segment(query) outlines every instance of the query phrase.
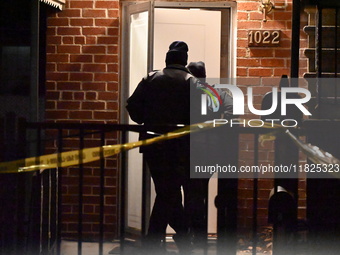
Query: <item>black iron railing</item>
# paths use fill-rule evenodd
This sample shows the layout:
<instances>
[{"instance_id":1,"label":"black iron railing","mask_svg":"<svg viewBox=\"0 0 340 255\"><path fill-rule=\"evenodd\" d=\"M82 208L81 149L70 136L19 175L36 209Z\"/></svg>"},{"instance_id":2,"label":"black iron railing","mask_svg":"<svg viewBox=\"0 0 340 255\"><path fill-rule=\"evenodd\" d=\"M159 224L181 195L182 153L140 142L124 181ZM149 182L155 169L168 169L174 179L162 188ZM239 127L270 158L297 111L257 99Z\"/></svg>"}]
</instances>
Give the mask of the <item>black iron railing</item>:
<instances>
[{"instance_id":1,"label":"black iron railing","mask_svg":"<svg viewBox=\"0 0 340 255\"><path fill-rule=\"evenodd\" d=\"M109 140L121 145L126 142L127 132L139 132L146 131L146 127L135 125L105 124L55 123L28 123L24 122L21 126L22 133L29 134L27 144L27 152L35 150L36 161L39 165L39 155L45 154L47 149L52 146L59 159L59 166L55 169L49 169L42 172L37 171L29 175L31 191L30 201L26 209L28 213L26 214L28 230L24 249L22 254L61 254L61 242L63 237L63 216L62 212L63 200L63 185L66 168L61 167L61 153L70 149L70 138L72 145L72 149L80 152L87 147L88 137L96 139L96 147L105 145L114 132L114 139ZM217 216L217 254L237 254L237 235L238 201L237 197L238 187L238 179L219 179L218 183ZM119 178L119 198L117 202L119 206L118 236L120 241L120 253L124 254L126 231L126 178L127 168L125 151L119 155L119 161L117 165ZM244 134L252 136L253 150L253 165L259 164L259 146L258 141L259 135L271 131L264 128L243 128L230 128L229 157L233 164L237 166L239 159L239 137ZM78 188L77 201L78 211L73 213L77 216L77 227L74 235L77 239L78 255L84 254L82 244L86 239L84 235L84 213L82 209L84 205L84 165L80 155L79 163L76 167L78 172L77 184ZM99 243L98 254L103 255L103 244L105 240L105 223L104 218L105 208L104 199L106 195L105 190L105 159L103 150L100 150L101 156L97 166L99 170L99 214L97 219L99 226L96 239ZM253 254L256 254L258 230L257 216L258 200L258 177L255 174L253 183L252 238ZM166 127L154 127L153 131L160 133L173 130L173 126ZM143 187L143 202L149 203L146 197L149 193L146 187ZM142 208L150 208L150 204L141 206ZM148 215L142 214L143 220L147 219ZM3 246L5 239L1 239ZM2 251L6 250L2 245ZM27 156L32 156L28 152Z\"/></svg>"},{"instance_id":2,"label":"black iron railing","mask_svg":"<svg viewBox=\"0 0 340 255\"><path fill-rule=\"evenodd\" d=\"M58 155L58 163L59 165L57 169L49 169L41 173L37 172L36 180L36 186L41 187L40 191L34 192L37 196L40 192L40 198L36 203L40 208L40 213L35 212L40 228L31 231L36 232L36 243L32 249L39 252L35 254L50 254L54 250L57 254L61 254L61 247L63 219L62 214L63 179L65 169L61 167L61 153L68 149L71 138L72 150L79 150L79 164L77 165L78 179L77 183L78 189L78 199L77 204L78 208L77 217L77 243L78 255L82 254L82 244L84 240L84 213L83 209L84 205L84 167L82 151L85 147L86 142L96 137L98 147L104 146L107 142L110 133L115 133L116 138L122 137L116 141L124 143L127 130L142 129L137 126L133 126L109 124L88 124L66 123L24 123L24 128L26 131L35 130L36 134L34 137L37 155L42 155L45 149L48 149L43 141L53 143L56 149L55 151ZM97 239L99 243L99 247L98 254L103 254L104 232L104 207L105 191L105 159L103 150L101 148L100 152L101 156L97 168L99 168L99 213L98 222L99 226ZM120 236L124 238L125 214L124 208L125 194L124 190L125 186L125 156L123 152L121 158L119 175L120 181L119 189L120 200ZM55 131L53 137L48 136L51 132ZM37 157L37 165L39 161L39 157Z\"/></svg>"},{"instance_id":3,"label":"black iron railing","mask_svg":"<svg viewBox=\"0 0 340 255\"><path fill-rule=\"evenodd\" d=\"M339 23L340 19L339 12L340 8L335 6L332 7L319 4L317 10L318 10L316 18L317 22L316 31L316 70L318 78L333 78L327 81L327 79L319 80L317 88L318 90L318 100L319 104L326 103L335 105L339 104L339 84L337 80L339 73L339 59L338 61L340 36L339 31Z\"/></svg>"}]
</instances>

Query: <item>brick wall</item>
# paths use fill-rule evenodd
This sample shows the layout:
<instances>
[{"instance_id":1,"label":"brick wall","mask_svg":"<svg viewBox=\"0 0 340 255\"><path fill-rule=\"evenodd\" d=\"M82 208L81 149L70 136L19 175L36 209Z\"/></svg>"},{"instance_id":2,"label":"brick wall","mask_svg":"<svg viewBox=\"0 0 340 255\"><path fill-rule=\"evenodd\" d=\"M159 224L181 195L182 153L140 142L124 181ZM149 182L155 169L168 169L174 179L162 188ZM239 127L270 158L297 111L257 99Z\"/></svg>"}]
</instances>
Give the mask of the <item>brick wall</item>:
<instances>
[{"instance_id":1,"label":"brick wall","mask_svg":"<svg viewBox=\"0 0 340 255\"><path fill-rule=\"evenodd\" d=\"M266 16L267 21L263 21L263 15L259 10L260 1L243 0L237 1L238 26L237 37L237 77L248 78L269 77L280 78L284 74L290 76L291 47L292 9L292 1L288 0L288 7L284 10L275 10ZM238 224L240 232L248 233L252 226L253 184L253 180L239 180L239 220ZM248 47L248 30L253 30L256 29L281 30L281 43L279 47ZM258 222L259 226L267 226L268 203L268 199L270 191L273 187L274 183L272 179L260 179L258 185ZM254 150L253 141L253 137L249 135L242 135L240 139L240 165L253 165L253 154ZM259 164L267 164L274 165L274 159L273 142L267 142L259 147ZM254 108L261 109L261 100L266 93L272 90L272 86L278 86L279 78L270 85L256 86L253 88L254 98ZM306 183L304 179L299 181L299 207L298 214L299 218L305 218L306 210L306 193L305 189ZM300 52L300 64L299 76L302 77L307 70L307 60L303 54L303 50L307 45L307 38L301 29ZM301 18L302 28L307 22L307 17L303 14ZM254 116L249 113L248 118L258 118L258 116ZM301 162L306 159L301 155ZM278 4L285 1L274 1Z\"/></svg>"},{"instance_id":2,"label":"brick wall","mask_svg":"<svg viewBox=\"0 0 340 255\"><path fill-rule=\"evenodd\" d=\"M79 122L119 123L119 113L120 109L119 100L120 93L119 74L119 0L67 0L65 10L61 12L51 12L48 17L47 44L46 121ZM290 52L292 1L288 0L288 6L286 10L276 10L267 16L268 21L263 23L262 14L258 11L259 5L259 0L237 1L237 77L279 77L283 74L290 74ZM83 209L87 219L85 229L90 239L95 236L98 201L93 198L98 189L98 171L96 166L89 164L86 168L86 181L84 189L87 198ZM113 159L107 162L107 183L106 214L107 238L109 239L116 235L117 227L117 159ZM77 168L70 168L65 170L65 180L63 184L64 200L63 214L65 221L63 232L65 237L72 237L76 236L74 215L78 209L75 199L76 187L73 180L77 175ZM280 29L282 33L282 46L274 48L248 48L247 43L247 29ZM252 180L239 180L239 225L241 229L251 229ZM267 224L266 220L269 190L273 187L273 180L259 180L259 222L262 226ZM240 145L240 159L242 163L252 164L252 154L254 150L251 137L242 135ZM273 163L272 143L268 143L260 149L260 158L261 162ZM270 86L254 87L256 102L255 108L259 109L261 99L265 93L271 90ZM305 181L300 181L300 207L299 216L304 218L305 195L304 191ZM300 64L300 72L301 76L307 69L307 61L301 57ZM97 141L95 137L88 137L88 143L94 145ZM119 142L117 134L107 143L115 143ZM306 38L301 36L301 48L306 47ZM70 142L69 150L73 148Z\"/></svg>"},{"instance_id":3,"label":"brick wall","mask_svg":"<svg viewBox=\"0 0 340 255\"><path fill-rule=\"evenodd\" d=\"M119 96L118 87L118 42L119 20L118 1L74 1L67 1L65 11L57 13L48 18L47 55L47 72L46 119L53 121L90 122L118 122L118 100Z\"/></svg>"},{"instance_id":4,"label":"brick wall","mask_svg":"<svg viewBox=\"0 0 340 255\"><path fill-rule=\"evenodd\" d=\"M50 12L47 23L47 63L46 120L54 122L109 123L119 123L119 114L118 51L119 43L119 1L109 0L67 0L64 12ZM84 238L91 240L95 238L98 232L99 198L99 174L98 163L84 165L84 204L83 208L84 218ZM78 167L64 169L63 188L63 238L75 238L77 234L78 190ZM112 158L105 161L105 239L111 240L117 235L117 193L118 189L117 158ZM87 136L85 142L86 147L100 145L99 137ZM65 150L77 149L78 141L70 139L65 142ZM117 134L110 134L105 143L110 144L118 143Z\"/></svg>"}]
</instances>

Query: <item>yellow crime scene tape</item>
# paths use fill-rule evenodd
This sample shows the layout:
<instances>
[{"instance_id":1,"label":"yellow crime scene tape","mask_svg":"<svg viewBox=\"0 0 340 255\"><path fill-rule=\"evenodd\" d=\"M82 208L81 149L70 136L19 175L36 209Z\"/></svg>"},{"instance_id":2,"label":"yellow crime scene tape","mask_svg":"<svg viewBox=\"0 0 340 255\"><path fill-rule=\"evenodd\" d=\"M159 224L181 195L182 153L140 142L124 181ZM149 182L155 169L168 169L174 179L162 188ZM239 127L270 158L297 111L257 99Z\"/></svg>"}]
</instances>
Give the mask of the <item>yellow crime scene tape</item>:
<instances>
[{"instance_id":1,"label":"yellow crime scene tape","mask_svg":"<svg viewBox=\"0 0 340 255\"><path fill-rule=\"evenodd\" d=\"M81 150L76 150L33 157L7 162L0 163L0 173L14 173L27 172L39 170L51 169L59 167L67 167L77 165L81 163L87 163L99 160L103 157L109 157L131 149L152 144L158 142L181 137L193 132L214 127L211 123L201 123L183 127L174 131L152 138L135 142L126 143L124 144L110 145L99 147L88 148Z\"/></svg>"},{"instance_id":2,"label":"yellow crime scene tape","mask_svg":"<svg viewBox=\"0 0 340 255\"><path fill-rule=\"evenodd\" d=\"M154 143L177 138L187 135L194 132L202 131L220 126L209 122L205 122L186 126L177 130L152 138L123 144L109 145L98 147L87 148L80 150L76 150L65 152L44 155L0 163L0 173L18 173L49 169L79 165L81 163L87 163L97 161L104 157L104 158L116 155L124 151L130 150L138 147L150 145ZM265 123L261 127L272 129L274 131L261 135L259 139L261 143L274 140L278 134L284 132L301 150L314 164L340 164L340 160L328 153L323 151L317 147L303 142L297 138L288 130L279 125L273 124ZM336 176L340 176L340 174L336 172Z\"/></svg>"}]
</instances>

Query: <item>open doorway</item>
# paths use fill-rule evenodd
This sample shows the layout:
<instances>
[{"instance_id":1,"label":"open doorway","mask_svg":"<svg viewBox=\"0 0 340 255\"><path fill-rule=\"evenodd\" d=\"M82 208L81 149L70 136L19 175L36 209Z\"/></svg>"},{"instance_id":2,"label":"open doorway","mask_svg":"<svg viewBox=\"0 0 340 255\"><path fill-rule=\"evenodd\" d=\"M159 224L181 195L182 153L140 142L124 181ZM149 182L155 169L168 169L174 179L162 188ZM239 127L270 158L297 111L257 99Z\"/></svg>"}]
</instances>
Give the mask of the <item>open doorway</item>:
<instances>
[{"instance_id":1,"label":"open doorway","mask_svg":"<svg viewBox=\"0 0 340 255\"><path fill-rule=\"evenodd\" d=\"M193 2L189 3L153 2L145 3L127 3L123 4L122 27L122 60L121 71L122 105L126 105L126 99L131 95L141 79L150 71L165 68L165 55L171 42L177 40L185 41L189 46L188 63L192 61L204 61L207 69L207 76L213 78L224 78L233 77L235 73L235 51L233 22L235 22L235 3ZM143 219L142 214L148 214L152 207L153 197L152 187L150 193L143 194L143 163L142 156L137 149L128 152L127 162L128 166L127 191L127 228L131 231L145 231L148 219ZM217 179L211 179L209 187L209 213L208 232L216 234L216 209L213 202L217 192ZM122 123L134 124L128 117L126 111L122 108ZM128 139L132 141L138 140L138 134L130 132ZM151 201L147 208L142 208L141 201ZM148 199L142 198L148 195Z\"/></svg>"}]
</instances>

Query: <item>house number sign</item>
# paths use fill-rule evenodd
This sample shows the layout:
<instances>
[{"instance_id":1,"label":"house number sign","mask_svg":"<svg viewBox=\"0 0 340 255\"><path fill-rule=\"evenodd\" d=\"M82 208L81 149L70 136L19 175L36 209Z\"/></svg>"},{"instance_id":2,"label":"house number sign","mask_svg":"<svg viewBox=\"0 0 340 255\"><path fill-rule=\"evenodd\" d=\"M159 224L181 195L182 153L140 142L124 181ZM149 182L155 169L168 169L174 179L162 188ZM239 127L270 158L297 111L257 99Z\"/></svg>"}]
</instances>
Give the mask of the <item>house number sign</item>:
<instances>
[{"instance_id":1,"label":"house number sign","mask_svg":"<svg viewBox=\"0 0 340 255\"><path fill-rule=\"evenodd\" d=\"M275 47L280 46L281 36L281 30L249 30L248 33L248 46L251 47Z\"/></svg>"}]
</instances>

